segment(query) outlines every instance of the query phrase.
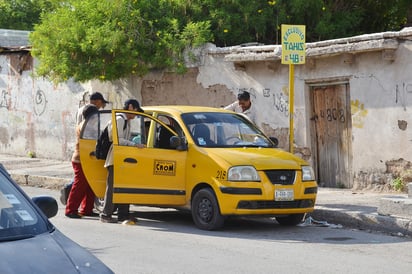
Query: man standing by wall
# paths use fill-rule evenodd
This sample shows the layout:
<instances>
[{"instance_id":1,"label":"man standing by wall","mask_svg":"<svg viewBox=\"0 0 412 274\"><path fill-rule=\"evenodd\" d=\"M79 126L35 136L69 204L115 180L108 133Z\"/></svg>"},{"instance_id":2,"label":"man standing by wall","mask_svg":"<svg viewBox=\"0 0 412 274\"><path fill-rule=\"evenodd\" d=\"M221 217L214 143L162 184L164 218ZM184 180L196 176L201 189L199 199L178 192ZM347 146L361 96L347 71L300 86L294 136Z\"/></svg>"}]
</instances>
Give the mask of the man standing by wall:
<instances>
[{"instance_id":1,"label":"man standing by wall","mask_svg":"<svg viewBox=\"0 0 412 274\"><path fill-rule=\"evenodd\" d=\"M104 109L107 103L109 103L108 101L104 99L103 95L99 92L95 92L90 95L90 104L92 104L96 106L99 110ZM83 111L84 106L83 106L79 108L76 115L76 123L78 126L83 119L82 113Z\"/></svg>"},{"instance_id":2,"label":"man standing by wall","mask_svg":"<svg viewBox=\"0 0 412 274\"><path fill-rule=\"evenodd\" d=\"M98 110L96 106L92 104L87 104L83 109L82 117L82 122L76 126L76 142L74 151L72 157L72 165L74 173L74 177L72 186L70 192L68 196L67 202L65 210L65 215L70 218L80 218L83 216L90 216L93 214L93 210L95 195L89 185L83 171L80 161L79 142L80 134L84 121L90 117L94 114L98 112ZM80 205L80 212L78 211Z\"/></svg>"},{"instance_id":3,"label":"man standing by wall","mask_svg":"<svg viewBox=\"0 0 412 274\"><path fill-rule=\"evenodd\" d=\"M238 101L236 101L228 106L224 107L224 109L233 111L239 113L241 113L248 117L254 124L257 124L257 113L255 108L250 99L250 93L246 91L243 91L237 95L237 97Z\"/></svg>"},{"instance_id":4,"label":"man standing by wall","mask_svg":"<svg viewBox=\"0 0 412 274\"><path fill-rule=\"evenodd\" d=\"M95 92L90 95L90 96L89 100L91 105L92 105L96 106L98 110L104 109L107 103L109 103L108 101L104 99L103 95L99 92ZM64 185L60 192L60 200L62 204L66 205L68 197L69 197L71 189L73 184L73 180L69 183ZM77 110L76 117L76 126L80 125L81 123L84 119L83 112L85 108L88 105L83 105Z\"/></svg>"}]
</instances>

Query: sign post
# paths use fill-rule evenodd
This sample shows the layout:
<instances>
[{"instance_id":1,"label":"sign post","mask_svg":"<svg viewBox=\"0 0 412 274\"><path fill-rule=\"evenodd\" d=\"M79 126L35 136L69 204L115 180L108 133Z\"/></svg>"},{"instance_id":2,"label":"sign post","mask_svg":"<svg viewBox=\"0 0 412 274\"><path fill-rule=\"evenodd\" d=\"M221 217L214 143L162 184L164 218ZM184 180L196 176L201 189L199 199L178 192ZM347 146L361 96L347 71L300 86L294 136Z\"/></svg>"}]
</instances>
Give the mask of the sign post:
<instances>
[{"instance_id":1,"label":"sign post","mask_svg":"<svg viewBox=\"0 0 412 274\"><path fill-rule=\"evenodd\" d=\"M282 64L289 64L289 149L292 154L294 151L293 142L294 144L294 64L305 64L305 52L306 48L305 41L305 25L281 25L282 43Z\"/></svg>"}]
</instances>

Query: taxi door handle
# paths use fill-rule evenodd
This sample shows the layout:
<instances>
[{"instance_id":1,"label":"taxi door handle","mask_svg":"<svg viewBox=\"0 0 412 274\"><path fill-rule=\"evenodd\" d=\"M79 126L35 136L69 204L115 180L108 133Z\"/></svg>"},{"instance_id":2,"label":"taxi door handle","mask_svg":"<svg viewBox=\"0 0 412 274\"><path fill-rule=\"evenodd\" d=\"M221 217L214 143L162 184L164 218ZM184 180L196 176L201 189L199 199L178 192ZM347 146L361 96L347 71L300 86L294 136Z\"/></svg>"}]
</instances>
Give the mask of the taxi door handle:
<instances>
[{"instance_id":1,"label":"taxi door handle","mask_svg":"<svg viewBox=\"0 0 412 274\"><path fill-rule=\"evenodd\" d=\"M138 162L136 159L132 158L125 158L124 161L126 163L130 163L137 164Z\"/></svg>"}]
</instances>

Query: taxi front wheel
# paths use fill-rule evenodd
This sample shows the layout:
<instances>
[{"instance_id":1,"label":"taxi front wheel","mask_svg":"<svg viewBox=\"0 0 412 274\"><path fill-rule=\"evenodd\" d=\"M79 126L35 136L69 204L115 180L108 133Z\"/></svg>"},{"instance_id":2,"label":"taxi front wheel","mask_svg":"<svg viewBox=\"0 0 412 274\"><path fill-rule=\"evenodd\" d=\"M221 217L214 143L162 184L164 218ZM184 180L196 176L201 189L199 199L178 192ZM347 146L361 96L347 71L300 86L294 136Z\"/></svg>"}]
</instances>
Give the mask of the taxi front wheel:
<instances>
[{"instance_id":1,"label":"taxi front wheel","mask_svg":"<svg viewBox=\"0 0 412 274\"><path fill-rule=\"evenodd\" d=\"M201 229L206 230L215 230L221 228L224 224L224 217L220 213L218 203L214 193L212 189L208 188L204 188L196 192L193 198L192 203L191 211L193 220L196 226Z\"/></svg>"}]
</instances>

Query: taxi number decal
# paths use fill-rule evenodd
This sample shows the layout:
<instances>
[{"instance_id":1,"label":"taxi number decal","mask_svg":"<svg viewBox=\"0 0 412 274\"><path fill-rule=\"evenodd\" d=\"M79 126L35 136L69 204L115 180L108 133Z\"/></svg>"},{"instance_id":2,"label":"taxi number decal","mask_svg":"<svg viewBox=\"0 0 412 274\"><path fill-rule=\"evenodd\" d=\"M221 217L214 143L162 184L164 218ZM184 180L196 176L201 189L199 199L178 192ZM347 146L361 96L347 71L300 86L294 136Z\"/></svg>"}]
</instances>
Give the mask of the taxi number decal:
<instances>
[{"instance_id":1,"label":"taxi number decal","mask_svg":"<svg viewBox=\"0 0 412 274\"><path fill-rule=\"evenodd\" d=\"M176 162L174 161L154 160L154 175L158 175L175 176L176 170Z\"/></svg>"},{"instance_id":2,"label":"taxi number decal","mask_svg":"<svg viewBox=\"0 0 412 274\"><path fill-rule=\"evenodd\" d=\"M222 179L222 180L226 179L226 171L222 170L219 170L218 169L216 178L218 179Z\"/></svg>"}]
</instances>

